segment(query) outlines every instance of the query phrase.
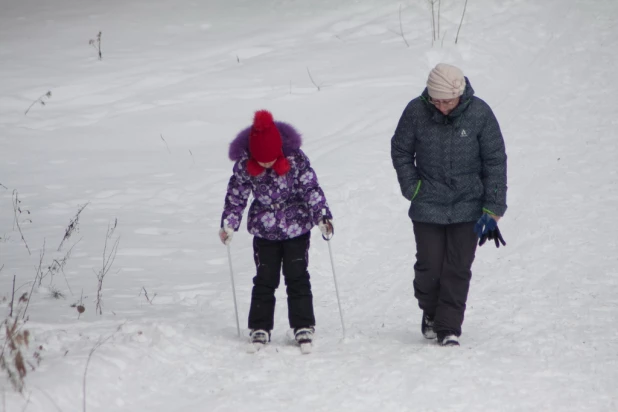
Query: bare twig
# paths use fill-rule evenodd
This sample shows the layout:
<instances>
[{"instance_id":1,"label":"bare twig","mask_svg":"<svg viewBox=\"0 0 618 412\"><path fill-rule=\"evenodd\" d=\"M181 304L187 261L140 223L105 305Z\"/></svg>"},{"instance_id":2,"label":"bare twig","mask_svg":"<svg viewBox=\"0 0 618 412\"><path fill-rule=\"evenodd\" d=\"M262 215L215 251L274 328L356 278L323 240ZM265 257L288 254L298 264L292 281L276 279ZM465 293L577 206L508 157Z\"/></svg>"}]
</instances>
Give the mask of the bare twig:
<instances>
[{"instance_id":1,"label":"bare twig","mask_svg":"<svg viewBox=\"0 0 618 412\"><path fill-rule=\"evenodd\" d=\"M62 247L64 242L70 238L74 231L79 231L79 218L81 213L89 204L89 202L79 208L76 214L71 220L67 228L66 228L64 236L57 250L60 251Z\"/></svg>"},{"instance_id":2,"label":"bare twig","mask_svg":"<svg viewBox=\"0 0 618 412\"><path fill-rule=\"evenodd\" d=\"M50 274L50 285L53 281L53 276L59 272L62 272L66 284L72 296L73 293L67 279L64 269L71 255L73 249L82 239L80 238L67 252L62 260L54 259L52 263L48 268L47 272L39 279L39 287L44 277Z\"/></svg>"},{"instance_id":3,"label":"bare twig","mask_svg":"<svg viewBox=\"0 0 618 412\"><path fill-rule=\"evenodd\" d=\"M436 33L435 14L434 10L435 0L430 0L432 10L432 25L433 37L433 41L437 40L436 39Z\"/></svg>"},{"instance_id":4,"label":"bare twig","mask_svg":"<svg viewBox=\"0 0 618 412\"><path fill-rule=\"evenodd\" d=\"M439 40L440 38L440 24L441 6L441 0L437 0L438 2L438 13L437 30L437 36Z\"/></svg>"},{"instance_id":5,"label":"bare twig","mask_svg":"<svg viewBox=\"0 0 618 412\"><path fill-rule=\"evenodd\" d=\"M14 300L15 292L15 285L16 275L14 275L13 279L12 294L10 308L10 313L9 317L12 317L13 315Z\"/></svg>"},{"instance_id":6,"label":"bare twig","mask_svg":"<svg viewBox=\"0 0 618 412\"><path fill-rule=\"evenodd\" d=\"M402 7L400 3L399 12L399 17L400 29L400 33L407 47L409 47L409 45L404 35L402 24Z\"/></svg>"},{"instance_id":7,"label":"bare twig","mask_svg":"<svg viewBox=\"0 0 618 412\"><path fill-rule=\"evenodd\" d=\"M313 78L310 72L308 67L307 66L307 71L312 82L319 92L321 89L321 87L317 84L316 83Z\"/></svg>"},{"instance_id":8,"label":"bare twig","mask_svg":"<svg viewBox=\"0 0 618 412\"><path fill-rule=\"evenodd\" d=\"M8 188L2 184L0 182L0 187L2 187L7 190L8 190Z\"/></svg>"},{"instance_id":9,"label":"bare twig","mask_svg":"<svg viewBox=\"0 0 618 412\"><path fill-rule=\"evenodd\" d=\"M166 146L168 153L172 154L171 153L171 152L168 145L166 141L163 137L161 133L160 135L161 139L162 139Z\"/></svg>"},{"instance_id":10,"label":"bare twig","mask_svg":"<svg viewBox=\"0 0 618 412\"><path fill-rule=\"evenodd\" d=\"M110 269L113 264L117 254L117 250L120 238L117 238L113 244L109 254L107 253L108 241L113 233L116 227L117 223L117 218L115 224L111 229L108 225L108 229L103 250L103 264L101 270L96 274L98 281L97 295L96 302L96 311L98 311L99 315L102 315L102 286L105 275L109 272Z\"/></svg>"},{"instance_id":11,"label":"bare twig","mask_svg":"<svg viewBox=\"0 0 618 412\"><path fill-rule=\"evenodd\" d=\"M19 205L21 202L18 197L18 193L17 190L13 190L13 198L14 196L13 203L14 213L15 219L15 223L18 229L25 246L28 251L29 255L31 255L31 251L26 241L24 236L20 225L19 222L18 211L21 215L22 211ZM27 211L28 215L31 212Z\"/></svg>"},{"instance_id":12,"label":"bare twig","mask_svg":"<svg viewBox=\"0 0 618 412\"><path fill-rule=\"evenodd\" d=\"M86 383L87 375L89 364L93 355L95 351L110 339L112 338L114 334L111 335L104 339L100 338L98 340L90 351L87 360L84 373L83 382L83 411L86 412Z\"/></svg>"},{"instance_id":13,"label":"bare twig","mask_svg":"<svg viewBox=\"0 0 618 412\"><path fill-rule=\"evenodd\" d=\"M71 288L65 273L62 267L61 271L65 280L66 285L67 283L67 287L72 296L73 295L74 295Z\"/></svg>"},{"instance_id":14,"label":"bare twig","mask_svg":"<svg viewBox=\"0 0 618 412\"><path fill-rule=\"evenodd\" d=\"M44 240L43 247L40 253L40 257L39 266L38 266L36 275L29 295L28 296L25 308L23 312L22 320L26 318L27 310L29 306L29 303L32 297L33 291L37 282L37 278L42 274L41 270L43 258L44 258L45 250L45 238Z\"/></svg>"},{"instance_id":15,"label":"bare twig","mask_svg":"<svg viewBox=\"0 0 618 412\"><path fill-rule=\"evenodd\" d=\"M145 296L146 300L152 305L154 303L152 303L154 299L157 295L157 293L154 294L152 298L153 299L149 298L147 290L146 290L144 286L143 289Z\"/></svg>"},{"instance_id":16,"label":"bare twig","mask_svg":"<svg viewBox=\"0 0 618 412\"><path fill-rule=\"evenodd\" d=\"M78 312L78 320L83 312L85 311L85 307L83 305L83 287L82 289L79 304L77 305L75 305Z\"/></svg>"},{"instance_id":17,"label":"bare twig","mask_svg":"<svg viewBox=\"0 0 618 412\"><path fill-rule=\"evenodd\" d=\"M195 162L193 154L191 150L189 149L188 149L192 159L192 168L195 164Z\"/></svg>"},{"instance_id":18,"label":"bare twig","mask_svg":"<svg viewBox=\"0 0 618 412\"><path fill-rule=\"evenodd\" d=\"M457 33L455 42L456 44L458 43L458 39L461 27L463 23L465 13L467 5L468 0L465 0L464 8L463 11L459 27Z\"/></svg>"},{"instance_id":19,"label":"bare twig","mask_svg":"<svg viewBox=\"0 0 618 412\"><path fill-rule=\"evenodd\" d=\"M32 102L32 104L26 109L25 114L26 115L27 115L29 111L34 105L38 103L42 105L43 107L46 104L44 100L42 100L46 98L49 99L52 95L51 91L48 91Z\"/></svg>"},{"instance_id":20,"label":"bare twig","mask_svg":"<svg viewBox=\"0 0 618 412\"><path fill-rule=\"evenodd\" d=\"M98 54L98 59L102 61L101 43L101 39L102 33L100 30L97 35L96 40L94 39L90 39L89 41L89 45L90 45L97 50Z\"/></svg>"},{"instance_id":21,"label":"bare twig","mask_svg":"<svg viewBox=\"0 0 618 412\"><path fill-rule=\"evenodd\" d=\"M42 278L43 274L42 270L43 260L45 253L45 248L46 240L44 239L43 247L42 248L40 252L40 258L38 267L36 268L37 270L35 279L35 283L36 283L38 277L39 281L39 286L41 283L40 279Z\"/></svg>"},{"instance_id":22,"label":"bare twig","mask_svg":"<svg viewBox=\"0 0 618 412\"><path fill-rule=\"evenodd\" d=\"M119 219L115 218L114 224L110 230L108 227L108 232L107 237L110 238L111 238L112 235L117 227L118 220Z\"/></svg>"},{"instance_id":23,"label":"bare twig","mask_svg":"<svg viewBox=\"0 0 618 412\"><path fill-rule=\"evenodd\" d=\"M431 13L432 33L432 46L434 41L435 43L436 37L436 27L435 12L435 8L434 8L436 0L428 0L428 1L431 6Z\"/></svg>"},{"instance_id":24,"label":"bare twig","mask_svg":"<svg viewBox=\"0 0 618 412\"><path fill-rule=\"evenodd\" d=\"M22 287L26 287L32 283L32 280L21 285L15 289L16 294ZM24 302L27 297L27 293L25 291L22 296L26 296L24 298Z\"/></svg>"},{"instance_id":25,"label":"bare twig","mask_svg":"<svg viewBox=\"0 0 618 412\"><path fill-rule=\"evenodd\" d=\"M61 262L56 259L53 260L51 265L48 268L47 272L39 278L39 286L41 286L43 278L48 276L46 275L50 275L50 285L53 281L53 275L58 271L62 271L62 268L65 263L64 262L66 258Z\"/></svg>"}]
</instances>

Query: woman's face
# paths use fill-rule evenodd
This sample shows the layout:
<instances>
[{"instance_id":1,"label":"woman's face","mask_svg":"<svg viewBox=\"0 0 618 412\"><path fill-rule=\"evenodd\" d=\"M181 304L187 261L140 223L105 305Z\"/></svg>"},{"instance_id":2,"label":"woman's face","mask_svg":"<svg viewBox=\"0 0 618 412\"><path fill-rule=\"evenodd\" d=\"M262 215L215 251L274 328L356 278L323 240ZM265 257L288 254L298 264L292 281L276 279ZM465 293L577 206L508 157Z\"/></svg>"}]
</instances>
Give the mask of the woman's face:
<instances>
[{"instance_id":1,"label":"woman's face","mask_svg":"<svg viewBox=\"0 0 618 412\"><path fill-rule=\"evenodd\" d=\"M447 115L454 110L454 108L458 105L460 101L460 97L453 99L446 100L432 99L430 96L429 102L435 106L442 114Z\"/></svg>"}]
</instances>

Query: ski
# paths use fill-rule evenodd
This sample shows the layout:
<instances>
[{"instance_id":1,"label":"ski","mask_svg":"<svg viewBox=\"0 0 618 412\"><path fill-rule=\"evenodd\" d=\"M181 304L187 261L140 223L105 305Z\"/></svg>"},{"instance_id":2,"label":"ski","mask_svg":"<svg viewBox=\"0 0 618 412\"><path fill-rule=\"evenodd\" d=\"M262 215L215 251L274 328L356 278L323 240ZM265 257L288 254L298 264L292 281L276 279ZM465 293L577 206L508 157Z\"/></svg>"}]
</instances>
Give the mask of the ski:
<instances>
[{"instance_id":1,"label":"ski","mask_svg":"<svg viewBox=\"0 0 618 412\"><path fill-rule=\"evenodd\" d=\"M304 354L309 354L312 352L313 348L313 347L312 343L308 342L309 343L302 343L299 345L301 353Z\"/></svg>"},{"instance_id":2,"label":"ski","mask_svg":"<svg viewBox=\"0 0 618 412\"><path fill-rule=\"evenodd\" d=\"M249 342L246 346L246 352L250 354L254 354L263 350L267 346L263 343L253 342ZM313 343L309 342L298 343L294 342L299 349L302 354L308 354L312 353L313 349Z\"/></svg>"},{"instance_id":3,"label":"ski","mask_svg":"<svg viewBox=\"0 0 618 412\"><path fill-rule=\"evenodd\" d=\"M260 351L260 350L264 348L265 344L256 342L250 342L249 344L248 342L246 349L247 353L256 353Z\"/></svg>"},{"instance_id":4,"label":"ski","mask_svg":"<svg viewBox=\"0 0 618 412\"><path fill-rule=\"evenodd\" d=\"M246 348L246 352L250 354L254 354L262 350L265 346L265 344L261 343L251 343L251 342L247 344ZM298 346L300 350L301 354L308 354L312 353L313 347L312 343L302 343L298 345Z\"/></svg>"}]
</instances>

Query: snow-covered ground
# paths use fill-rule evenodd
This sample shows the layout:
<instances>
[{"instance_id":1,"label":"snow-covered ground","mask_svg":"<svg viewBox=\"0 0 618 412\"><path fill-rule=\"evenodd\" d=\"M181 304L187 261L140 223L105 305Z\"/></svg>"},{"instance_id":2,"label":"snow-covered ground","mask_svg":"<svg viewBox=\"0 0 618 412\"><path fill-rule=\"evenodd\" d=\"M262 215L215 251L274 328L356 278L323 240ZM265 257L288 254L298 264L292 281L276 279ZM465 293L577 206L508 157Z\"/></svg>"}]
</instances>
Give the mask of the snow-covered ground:
<instances>
[{"instance_id":1,"label":"snow-covered ground","mask_svg":"<svg viewBox=\"0 0 618 412\"><path fill-rule=\"evenodd\" d=\"M40 366L28 373L23 395L15 393L2 370L2 411L82 411L84 407L84 373L91 349L85 391L87 411L581 411L618 411L618 221L617 130L618 3L614 0L474 0L468 4L458 43L454 43L465 0L445 0L441 7L440 38L432 44L430 8L427 1L341 0L78 1L0 0L0 298L4 320L15 275L18 296L31 290L43 251L42 270L68 256L63 272L46 276L35 289L27 311L32 350L42 345ZM404 106L422 91L429 69L442 60L462 67L476 91L494 110L502 126L509 157L509 210L500 224L508 247L485 246L478 250L461 348L440 348L420 336L420 313L412 292L414 245L412 229L390 160L390 139ZM342 334L327 244L314 232L310 261L318 325L314 353L302 356L287 335L285 290L281 287L272 344L257 355L245 354L246 324L253 272L251 238L243 228L231 245L243 338L237 338L227 253L216 237L231 163L227 158L228 143L259 109L270 109L276 118L294 124L304 135L304 148L316 170L335 217L336 233L332 246L347 335ZM96 314L97 273L102 267L107 229L118 222L107 246L107 255L119 237L116 259L102 282L103 315ZM70 221L86 203L74 234L57 251ZM18 218L30 255L15 223L14 190L21 201ZM101 31L102 60L89 42ZM82 299L86 310L80 317L73 306ZM29 105L50 90L44 105ZM52 289L65 296L54 300Z\"/></svg>"}]
</instances>

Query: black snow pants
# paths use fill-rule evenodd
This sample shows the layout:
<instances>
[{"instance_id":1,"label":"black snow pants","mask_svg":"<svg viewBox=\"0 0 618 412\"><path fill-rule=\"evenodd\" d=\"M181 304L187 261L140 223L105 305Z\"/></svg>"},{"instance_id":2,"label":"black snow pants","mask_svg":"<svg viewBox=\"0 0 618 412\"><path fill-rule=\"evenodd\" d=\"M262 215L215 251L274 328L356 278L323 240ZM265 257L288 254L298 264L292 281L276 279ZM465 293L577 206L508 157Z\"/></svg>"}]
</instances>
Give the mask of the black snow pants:
<instances>
[{"instance_id":1,"label":"black snow pants","mask_svg":"<svg viewBox=\"0 0 618 412\"><path fill-rule=\"evenodd\" d=\"M255 237L253 241L254 257L257 273L253 280L254 284L248 322L249 329L256 329L273 330L274 314L276 300L275 292L280 282L280 273L282 268L287 291L288 315L290 328L296 328L314 326L315 322L313 307L313 300L308 269L308 254L310 243L310 232L295 238L281 241L273 241Z\"/></svg>"},{"instance_id":2,"label":"black snow pants","mask_svg":"<svg viewBox=\"0 0 618 412\"><path fill-rule=\"evenodd\" d=\"M471 222L443 225L417 222L413 221L417 252L416 257L414 286L415 296L424 314L434 318L434 331L439 332L451 332L459 336L461 332L471 277L471 268L475 255L478 238L473 230L475 222Z\"/></svg>"}]
</instances>

